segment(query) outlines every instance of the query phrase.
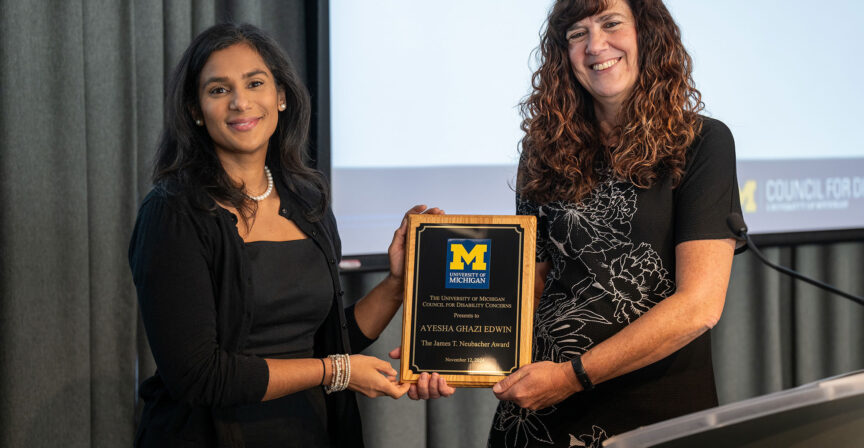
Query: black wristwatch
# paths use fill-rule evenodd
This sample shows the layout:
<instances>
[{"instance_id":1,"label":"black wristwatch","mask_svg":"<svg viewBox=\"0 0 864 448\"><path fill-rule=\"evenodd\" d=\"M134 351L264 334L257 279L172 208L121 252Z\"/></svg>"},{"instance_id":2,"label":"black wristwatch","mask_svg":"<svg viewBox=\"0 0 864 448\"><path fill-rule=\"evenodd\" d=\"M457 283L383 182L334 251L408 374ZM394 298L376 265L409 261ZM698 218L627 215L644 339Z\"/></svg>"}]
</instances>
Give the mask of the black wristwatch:
<instances>
[{"instance_id":1,"label":"black wristwatch","mask_svg":"<svg viewBox=\"0 0 864 448\"><path fill-rule=\"evenodd\" d=\"M587 374L585 370L581 360L581 356L577 356L570 361L570 362L578 381L579 381L583 388L583 391L589 391L594 389L594 386Z\"/></svg>"}]
</instances>

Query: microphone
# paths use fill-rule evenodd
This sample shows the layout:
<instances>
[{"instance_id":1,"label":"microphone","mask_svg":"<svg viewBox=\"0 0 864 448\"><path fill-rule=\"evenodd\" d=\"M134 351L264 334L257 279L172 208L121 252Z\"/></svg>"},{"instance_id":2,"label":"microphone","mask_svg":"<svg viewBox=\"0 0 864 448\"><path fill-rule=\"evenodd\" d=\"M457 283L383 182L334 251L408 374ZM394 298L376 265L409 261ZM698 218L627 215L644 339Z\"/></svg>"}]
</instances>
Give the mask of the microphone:
<instances>
[{"instance_id":1,"label":"microphone","mask_svg":"<svg viewBox=\"0 0 864 448\"><path fill-rule=\"evenodd\" d=\"M860 305L864 306L864 298L859 297L840 290L830 285L808 277L788 268L776 264L766 258L752 241L748 233L748 229L741 215L736 212L728 214L726 221L729 228L736 236L745 241L748 248L764 263L770 267L780 272L846 298Z\"/></svg>"}]
</instances>

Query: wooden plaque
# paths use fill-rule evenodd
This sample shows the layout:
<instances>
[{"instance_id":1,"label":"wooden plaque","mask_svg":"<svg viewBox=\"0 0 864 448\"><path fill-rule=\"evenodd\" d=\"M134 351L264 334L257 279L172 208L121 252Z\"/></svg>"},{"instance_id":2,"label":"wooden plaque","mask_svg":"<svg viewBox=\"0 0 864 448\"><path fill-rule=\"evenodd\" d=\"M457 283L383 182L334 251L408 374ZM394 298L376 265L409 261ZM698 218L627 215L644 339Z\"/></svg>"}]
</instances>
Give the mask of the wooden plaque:
<instances>
[{"instance_id":1,"label":"wooden plaque","mask_svg":"<svg viewBox=\"0 0 864 448\"><path fill-rule=\"evenodd\" d=\"M401 381L415 383L423 372L437 372L445 377L449 385L457 387L490 387L520 367L531 362L533 324L536 217L525 216L432 215L410 215L406 240L405 275L406 283L404 300L401 369Z\"/></svg>"}]
</instances>

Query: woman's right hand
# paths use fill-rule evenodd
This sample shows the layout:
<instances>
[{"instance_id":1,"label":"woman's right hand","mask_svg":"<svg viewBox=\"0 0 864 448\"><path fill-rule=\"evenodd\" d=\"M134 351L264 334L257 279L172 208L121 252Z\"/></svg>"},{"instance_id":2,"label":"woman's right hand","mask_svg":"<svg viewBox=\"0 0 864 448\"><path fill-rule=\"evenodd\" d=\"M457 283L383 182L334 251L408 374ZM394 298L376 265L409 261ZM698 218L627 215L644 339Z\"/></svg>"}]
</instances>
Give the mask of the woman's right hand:
<instances>
[{"instance_id":1,"label":"woman's right hand","mask_svg":"<svg viewBox=\"0 0 864 448\"><path fill-rule=\"evenodd\" d=\"M373 398L385 395L397 399L406 393L411 385L407 383L403 384L398 382L397 377L398 372L386 361L370 356L355 354L349 357L351 365L351 375L349 380L348 389L361 393L368 397Z\"/></svg>"},{"instance_id":2,"label":"woman's right hand","mask_svg":"<svg viewBox=\"0 0 864 448\"><path fill-rule=\"evenodd\" d=\"M447 384L446 379L437 373L428 374L430 373L423 372L418 379L417 383L411 385L408 391L408 396L413 400L423 399L424 400L450 397L456 390ZM401 359L401 346L390 351L389 356L393 359Z\"/></svg>"}]
</instances>

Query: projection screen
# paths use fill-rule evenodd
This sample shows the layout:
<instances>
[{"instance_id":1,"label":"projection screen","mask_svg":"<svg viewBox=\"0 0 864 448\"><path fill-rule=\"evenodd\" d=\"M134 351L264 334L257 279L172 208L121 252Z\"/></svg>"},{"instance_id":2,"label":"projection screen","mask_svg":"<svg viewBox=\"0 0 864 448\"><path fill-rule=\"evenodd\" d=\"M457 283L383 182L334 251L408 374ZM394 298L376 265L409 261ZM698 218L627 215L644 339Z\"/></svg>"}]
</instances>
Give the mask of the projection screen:
<instances>
[{"instance_id":1,"label":"projection screen","mask_svg":"<svg viewBox=\"0 0 864 448\"><path fill-rule=\"evenodd\" d=\"M396 0L356 1L330 0L331 172L334 211L339 225L348 269L358 266L355 255L384 253L405 210L417 203L437 206L452 214L513 214L515 170L521 133L518 103L529 91L531 73L537 62L533 55L549 4L532 0L443 0L431 2ZM705 114L724 121L735 135L742 206L752 233L786 235L845 229L864 229L864 144L858 134L864 91L860 80L864 61L864 3L851 0L822 2L818 7L806 1L771 2L688 0L666 0L694 62L694 78L706 105Z\"/></svg>"}]
</instances>

